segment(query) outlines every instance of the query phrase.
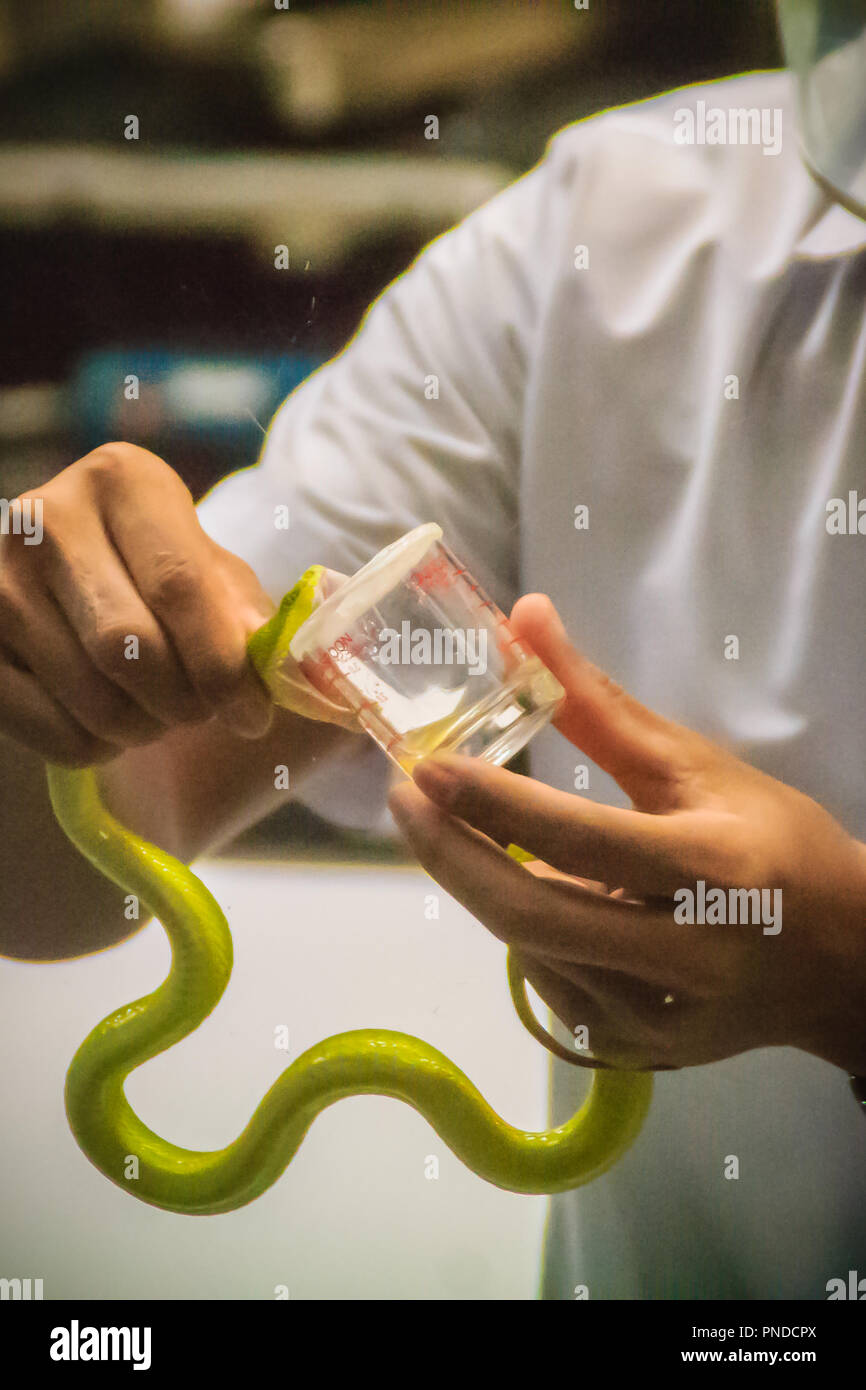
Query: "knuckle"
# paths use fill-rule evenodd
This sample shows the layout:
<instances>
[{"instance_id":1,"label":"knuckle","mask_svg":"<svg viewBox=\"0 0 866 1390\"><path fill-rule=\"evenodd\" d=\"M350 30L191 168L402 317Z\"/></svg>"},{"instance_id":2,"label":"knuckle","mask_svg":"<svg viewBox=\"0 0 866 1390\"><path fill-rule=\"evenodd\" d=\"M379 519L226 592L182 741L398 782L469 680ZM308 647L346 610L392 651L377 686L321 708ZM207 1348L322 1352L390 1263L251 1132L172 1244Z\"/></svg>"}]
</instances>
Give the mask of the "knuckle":
<instances>
[{"instance_id":1,"label":"knuckle","mask_svg":"<svg viewBox=\"0 0 866 1390\"><path fill-rule=\"evenodd\" d=\"M142 458L146 456L146 451L126 442L114 441L102 445L80 460L81 466L90 474L100 480L119 479L141 463Z\"/></svg>"},{"instance_id":2,"label":"knuckle","mask_svg":"<svg viewBox=\"0 0 866 1390\"><path fill-rule=\"evenodd\" d=\"M139 482L144 478L149 485L168 486L183 494L192 503L192 495L178 473L159 456L144 448L125 441L111 441L100 446L78 461L73 469L82 471L97 490L128 486L133 480Z\"/></svg>"},{"instance_id":3,"label":"knuckle","mask_svg":"<svg viewBox=\"0 0 866 1390\"><path fill-rule=\"evenodd\" d=\"M154 608L163 609L187 602L200 592L202 581L200 568L189 556L168 553L154 557L149 575L144 584L146 601Z\"/></svg>"},{"instance_id":4,"label":"knuckle","mask_svg":"<svg viewBox=\"0 0 866 1390\"><path fill-rule=\"evenodd\" d=\"M127 441L117 440L104 443L85 457L85 462L90 461L95 467L109 471L123 472L131 469L152 468L156 467L167 472L171 471L166 463L157 455L145 448Z\"/></svg>"}]
</instances>

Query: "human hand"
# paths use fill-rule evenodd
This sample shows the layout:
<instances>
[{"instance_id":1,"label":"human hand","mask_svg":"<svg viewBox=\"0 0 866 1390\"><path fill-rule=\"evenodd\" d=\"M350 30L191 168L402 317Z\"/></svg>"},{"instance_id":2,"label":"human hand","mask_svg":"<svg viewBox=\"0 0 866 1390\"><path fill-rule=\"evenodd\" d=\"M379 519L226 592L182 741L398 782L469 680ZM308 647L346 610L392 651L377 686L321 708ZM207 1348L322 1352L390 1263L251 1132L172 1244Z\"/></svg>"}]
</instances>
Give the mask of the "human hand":
<instances>
[{"instance_id":1,"label":"human hand","mask_svg":"<svg viewBox=\"0 0 866 1390\"><path fill-rule=\"evenodd\" d=\"M554 725L615 779L631 799L633 810L608 807L470 758L442 754L423 760L390 797L391 810L426 870L501 940L506 941L526 978L569 1029L586 1028L591 1055L622 1068L699 1065L765 1045L793 1045L855 1072L866 1072L866 850L812 799L739 761L730 751L640 705L574 650L549 598L530 594L515 604L511 624L560 680L567 695ZM722 889L727 917L734 905L741 923L721 925L712 921L711 890ZM708 921L683 922L690 896L699 906L704 883ZM540 858L518 865L501 847L513 841ZM731 890L766 889L760 904Z\"/></svg>"},{"instance_id":2,"label":"human hand","mask_svg":"<svg viewBox=\"0 0 866 1390\"><path fill-rule=\"evenodd\" d=\"M190 492L178 474L153 453L125 442L98 448L19 500L41 517L41 534L0 534L0 731L51 761L72 767L109 762L126 748L152 743L178 724L203 722L216 715L234 733L259 738L270 728L274 704L247 656L246 640L276 609L249 565L213 541L201 527ZM348 723L346 714L326 705L308 683L299 681L298 696L307 700L303 714Z\"/></svg>"}]
</instances>

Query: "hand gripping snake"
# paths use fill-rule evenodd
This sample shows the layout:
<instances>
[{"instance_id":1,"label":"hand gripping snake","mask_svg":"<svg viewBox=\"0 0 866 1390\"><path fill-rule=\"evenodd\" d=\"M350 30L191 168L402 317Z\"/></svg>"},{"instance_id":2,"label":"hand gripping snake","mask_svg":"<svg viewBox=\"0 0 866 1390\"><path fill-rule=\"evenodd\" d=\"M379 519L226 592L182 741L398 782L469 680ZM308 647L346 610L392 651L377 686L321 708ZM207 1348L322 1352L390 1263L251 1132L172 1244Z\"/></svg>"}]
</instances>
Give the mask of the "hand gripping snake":
<instances>
[{"instance_id":1,"label":"hand gripping snake","mask_svg":"<svg viewBox=\"0 0 866 1390\"><path fill-rule=\"evenodd\" d=\"M49 764L46 772L55 817L71 841L99 872L144 904L167 932L173 960L166 980L153 992L109 1014L84 1040L69 1066L65 1090L66 1111L73 1136L88 1159L111 1181L150 1205L179 1213L205 1215L232 1211L259 1197L284 1172L318 1113L343 1097L371 1093L401 1099L420 1113L457 1157L478 1176L503 1189L526 1194L548 1194L584 1185L613 1165L637 1137L648 1109L652 1090L651 1073L596 1069L587 1099L570 1121L544 1133L514 1129L496 1114L464 1073L432 1045L402 1032L364 1029L333 1035L310 1048L289 1065L265 1095L240 1136L222 1150L200 1152L179 1147L157 1135L140 1120L125 1098L124 1083L130 1072L191 1034L219 1003L232 970L232 940L226 918L214 898L187 866L122 826L103 805L94 768L71 769ZM270 620L248 640L249 656L270 689L292 635L311 612L321 566L307 570ZM513 1002L523 1023L549 1047L551 1042L529 1008L524 979L509 956L508 977ZM512 846L515 858L530 858ZM552 1049L576 1060L557 1044Z\"/></svg>"}]
</instances>

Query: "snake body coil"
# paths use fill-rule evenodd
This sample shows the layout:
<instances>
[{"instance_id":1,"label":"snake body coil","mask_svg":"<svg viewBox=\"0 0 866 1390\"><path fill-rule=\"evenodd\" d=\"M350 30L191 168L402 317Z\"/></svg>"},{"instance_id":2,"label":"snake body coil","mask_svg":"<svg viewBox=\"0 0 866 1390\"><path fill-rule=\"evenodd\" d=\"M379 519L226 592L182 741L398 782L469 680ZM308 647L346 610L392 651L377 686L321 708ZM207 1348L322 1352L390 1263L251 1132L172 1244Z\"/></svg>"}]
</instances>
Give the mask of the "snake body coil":
<instances>
[{"instance_id":1,"label":"snake body coil","mask_svg":"<svg viewBox=\"0 0 866 1390\"><path fill-rule=\"evenodd\" d=\"M588 1182L611 1166L637 1137L649 1105L653 1081L649 1073L595 1072L586 1102L569 1122L547 1132L523 1132L500 1119L461 1070L434 1047L408 1034L383 1030L357 1030L328 1037L294 1060L267 1092L240 1136L222 1150L197 1152L176 1146L150 1130L133 1111L124 1094L124 1080L134 1069L190 1034L218 1004L232 972L232 943L227 921L215 899L188 867L122 826L103 805L94 769L76 770L47 766L50 797L58 821L75 846L102 874L139 899L162 925L171 942L172 966L164 983L152 993L110 1014L84 1040L69 1066L65 1095L69 1124L82 1151L105 1176L142 1201L175 1212L204 1215L232 1211L257 1198L283 1174L317 1114L341 1098L366 1093L402 1099L423 1115L454 1154L477 1175L505 1190L534 1194L559 1192ZM309 611L313 571L306 572L273 620L251 639L260 671Z\"/></svg>"}]
</instances>

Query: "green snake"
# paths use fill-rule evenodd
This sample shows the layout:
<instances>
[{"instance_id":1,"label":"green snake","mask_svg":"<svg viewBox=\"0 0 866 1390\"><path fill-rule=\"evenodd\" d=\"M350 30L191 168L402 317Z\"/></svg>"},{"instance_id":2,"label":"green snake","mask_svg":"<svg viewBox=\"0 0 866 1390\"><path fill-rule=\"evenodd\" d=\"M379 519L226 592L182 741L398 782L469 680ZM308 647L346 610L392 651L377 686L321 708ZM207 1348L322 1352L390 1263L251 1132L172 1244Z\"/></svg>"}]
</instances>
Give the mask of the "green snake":
<instances>
[{"instance_id":1,"label":"green snake","mask_svg":"<svg viewBox=\"0 0 866 1390\"><path fill-rule=\"evenodd\" d=\"M596 1070L585 1103L568 1122L546 1132L523 1132L500 1119L462 1070L430 1044L403 1032L363 1029L327 1037L294 1060L266 1093L240 1136L220 1151L194 1151L175 1145L146 1127L127 1101L123 1085L129 1073L189 1035L216 1008L232 970L232 940L226 918L213 896L187 866L122 826L103 805L94 768L74 769L48 764L47 777L53 810L66 835L99 872L139 900L164 927L172 948L170 974L155 991L111 1013L83 1040L68 1069L64 1101L71 1130L82 1151L105 1177L148 1204L178 1213L205 1215L232 1211L259 1197L285 1171L316 1115L339 1099L364 1093L401 1099L425 1117L447 1147L475 1174L500 1188L525 1194L549 1194L586 1184L612 1166L637 1137L649 1108L652 1074ZM278 672L292 635L311 612L321 566L306 570L274 615L247 643L250 657L272 694L278 690ZM546 1037L527 1004L524 979L509 958L509 986L520 1017L536 1036Z\"/></svg>"}]
</instances>

